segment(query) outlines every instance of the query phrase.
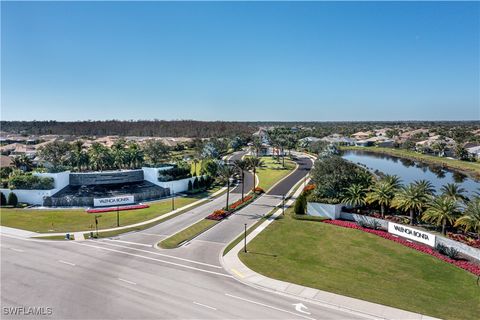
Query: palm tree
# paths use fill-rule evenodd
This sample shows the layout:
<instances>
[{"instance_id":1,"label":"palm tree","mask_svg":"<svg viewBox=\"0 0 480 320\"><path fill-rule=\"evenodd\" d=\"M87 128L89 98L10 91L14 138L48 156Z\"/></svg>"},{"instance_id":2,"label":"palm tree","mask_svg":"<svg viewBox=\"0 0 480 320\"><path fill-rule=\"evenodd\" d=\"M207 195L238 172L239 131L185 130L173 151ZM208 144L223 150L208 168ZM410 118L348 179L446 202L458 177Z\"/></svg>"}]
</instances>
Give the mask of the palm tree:
<instances>
[{"instance_id":1,"label":"palm tree","mask_svg":"<svg viewBox=\"0 0 480 320\"><path fill-rule=\"evenodd\" d=\"M446 196L458 202L459 201L463 201L467 199L465 195L466 190L459 185L455 183L449 183L441 187L441 189L442 195Z\"/></svg>"},{"instance_id":2,"label":"palm tree","mask_svg":"<svg viewBox=\"0 0 480 320\"><path fill-rule=\"evenodd\" d=\"M465 232L472 230L477 233L477 236L480 240L480 196L476 196L470 200L464 211L462 216L456 220L454 227L460 226L464 227Z\"/></svg>"},{"instance_id":3,"label":"palm tree","mask_svg":"<svg viewBox=\"0 0 480 320\"><path fill-rule=\"evenodd\" d=\"M242 181L241 191L242 193L242 203L244 199L244 192L245 180L244 182L245 174L245 170L246 172L249 168L249 164L247 160L243 160L239 159L241 160L236 160L234 161L234 165L240 173Z\"/></svg>"},{"instance_id":4,"label":"palm tree","mask_svg":"<svg viewBox=\"0 0 480 320\"><path fill-rule=\"evenodd\" d=\"M200 162L199 159L195 158L193 159L194 169L194 176L197 176L197 164Z\"/></svg>"},{"instance_id":5,"label":"palm tree","mask_svg":"<svg viewBox=\"0 0 480 320\"><path fill-rule=\"evenodd\" d=\"M248 158L247 158L249 169L251 169L253 172L253 177L254 181L253 182L253 192L255 192L256 180L256 169L262 167L264 163L263 162L260 157L250 157Z\"/></svg>"},{"instance_id":6,"label":"palm tree","mask_svg":"<svg viewBox=\"0 0 480 320\"><path fill-rule=\"evenodd\" d=\"M21 170L24 171L29 171L32 169L33 165L32 161L27 155L23 154L24 155L17 156L12 158L12 163L16 168Z\"/></svg>"},{"instance_id":7,"label":"palm tree","mask_svg":"<svg viewBox=\"0 0 480 320\"><path fill-rule=\"evenodd\" d=\"M418 188L413 184L407 186L400 189L396 194L392 202L392 206L396 208L410 213L410 224L413 225L416 211L420 212L419 211L425 206L429 199L429 196Z\"/></svg>"},{"instance_id":8,"label":"palm tree","mask_svg":"<svg viewBox=\"0 0 480 320\"><path fill-rule=\"evenodd\" d=\"M378 203L381 208L381 215L383 219L385 215L385 208L389 207L395 195L395 188L391 184L384 180L380 180L372 187L370 191L366 196L366 203Z\"/></svg>"},{"instance_id":9,"label":"palm tree","mask_svg":"<svg viewBox=\"0 0 480 320\"><path fill-rule=\"evenodd\" d=\"M356 207L362 206L366 204L366 193L367 189L365 189L363 185L357 184L352 184L352 185L345 189L344 194L342 201L346 204Z\"/></svg>"},{"instance_id":10,"label":"palm tree","mask_svg":"<svg viewBox=\"0 0 480 320\"><path fill-rule=\"evenodd\" d=\"M133 142L129 143L127 148L126 151L127 152L126 156L126 160L130 168L136 168L140 167L143 163L144 161L144 157L143 153L141 149L137 143Z\"/></svg>"},{"instance_id":11,"label":"palm tree","mask_svg":"<svg viewBox=\"0 0 480 320\"><path fill-rule=\"evenodd\" d=\"M434 198L428 205L427 209L422 216L422 220L427 222L431 222L438 226L442 225L442 234L446 235L446 227L447 223L453 223L459 214L459 207L458 202L451 198L446 196L440 196Z\"/></svg>"},{"instance_id":12,"label":"palm tree","mask_svg":"<svg viewBox=\"0 0 480 320\"><path fill-rule=\"evenodd\" d=\"M384 181L389 184L392 188L396 190L400 189L402 185L400 176L394 175L390 175L386 174L382 179L382 181Z\"/></svg>"},{"instance_id":13,"label":"palm tree","mask_svg":"<svg viewBox=\"0 0 480 320\"><path fill-rule=\"evenodd\" d=\"M414 185L419 191L428 195L433 195L435 191L435 189L433 185L430 181L423 179L419 180L417 180L413 182Z\"/></svg>"},{"instance_id":14,"label":"palm tree","mask_svg":"<svg viewBox=\"0 0 480 320\"><path fill-rule=\"evenodd\" d=\"M229 203L230 183L230 178L234 175L235 171L235 169L227 164L223 164L218 167L218 173L222 178L226 180L227 184L227 188L226 207L226 211L230 210L229 209Z\"/></svg>"}]
</instances>

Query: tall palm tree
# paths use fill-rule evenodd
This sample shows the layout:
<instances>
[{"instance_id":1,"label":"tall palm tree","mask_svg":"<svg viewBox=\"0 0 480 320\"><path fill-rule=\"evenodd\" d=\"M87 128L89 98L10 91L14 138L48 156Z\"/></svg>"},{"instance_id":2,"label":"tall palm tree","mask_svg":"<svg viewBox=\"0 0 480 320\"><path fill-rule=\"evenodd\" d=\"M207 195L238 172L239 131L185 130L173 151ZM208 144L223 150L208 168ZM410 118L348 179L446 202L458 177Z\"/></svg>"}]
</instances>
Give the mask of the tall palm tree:
<instances>
[{"instance_id":1,"label":"tall palm tree","mask_svg":"<svg viewBox=\"0 0 480 320\"><path fill-rule=\"evenodd\" d=\"M378 203L381 208L381 213L382 219L385 215L385 208L389 207L395 195L395 188L391 184L383 180L381 180L374 184L374 185L366 195L366 203Z\"/></svg>"},{"instance_id":2,"label":"tall palm tree","mask_svg":"<svg viewBox=\"0 0 480 320\"><path fill-rule=\"evenodd\" d=\"M477 236L480 240L480 196L475 196L470 200L463 213L461 217L457 219L454 226L462 226L466 232L472 230L477 233Z\"/></svg>"},{"instance_id":3,"label":"tall palm tree","mask_svg":"<svg viewBox=\"0 0 480 320\"><path fill-rule=\"evenodd\" d=\"M356 207L362 206L366 204L366 196L367 190L363 185L357 184L353 184L344 190L344 194L342 200L343 203Z\"/></svg>"},{"instance_id":4,"label":"tall palm tree","mask_svg":"<svg viewBox=\"0 0 480 320\"><path fill-rule=\"evenodd\" d=\"M442 194L458 202L459 201L463 201L467 199L466 195L465 197L466 190L459 185L455 183L449 183L443 186L442 186L440 190L441 190Z\"/></svg>"},{"instance_id":5,"label":"tall palm tree","mask_svg":"<svg viewBox=\"0 0 480 320\"><path fill-rule=\"evenodd\" d=\"M392 188L396 190L400 189L402 185L400 176L394 175L390 175L386 174L382 179L382 181L384 181L389 184Z\"/></svg>"},{"instance_id":6,"label":"tall palm tree","mask_svg":"<svg viewBox=\"0 0 480 320\"><path fill-rule=\"evenodd\" d=\"M25 154L17 156L16 156L12 158L12 163L16 168L21 170L24 171L29 171L33 168L33 164L32 160L26 155Z\"/></svg>"},{"instance_id":7,"label":"tall palm tree","mask_svg":"<svg viewBox=\"0 0 480 320\"><path fill-rule=\"evenodd\" d=\"M413 183L416 189L417 187L418 191L424 193L428 195L432 195L435 193L435 189L433 185L430 181L423 179L419 180L417 180Z\"/></svg>"},{"instance_id":8,"label":"tall palm tree","mask_svg":"<svg viewBox=\"0 0 480 320\"><path fill-rule=\"evenodd\" d=\"M247 158L249 169L253 171L253 179L254 179L253 183L253 187L252 191L255 192L256 180L256 172L257 168L259 168L263 166L263 164L264 164L262 159L258 157L250 157L248 158Z\"/></svg>"},{"instance_id":9,"label":"tall palm tree","mask_svg":"<svg viewBox=\"0 0 480 320\"><path fill-rule=\"evenodd\" d=\"M244 192L245 180L244 182L245 176L245 170L246 172L249 168L249 164L248 161L240 159L241 160L236 160L234 161L234 165L240 173L242 181L241 191L242 197L242 203L244 199Z\"/></svg>"},{"instance_id":10,"label":"tall palm tree","mask_svg":"<svg viewBox=\"0 0 480 320\"><path fill-rule=\"evenodd\" d=\"M434 198L428 205L427 210L423 213L422 220L427 222L431 222L438 226L442 226L442 234L446 235L446 227L447 223L453 224L459 214L459 206L458 202L451 198L446 196L440 196Z\"/></svg>"},{"instance_id":11,"label":"tall palm tree","mask_svg":"<svg viewBox=\"0 0 480 320\"><path fill-rule=\"evenodd\" d=\"M410 224L413 225L415 217L415 212L420 212L429 200L429 196L425 193L418 189L413 183L400 189L396 194L392 202L392 206L403 211L410 213Z\"/></svg>"},{"instance_id":12,"label":"tall palm tree","mask_svg":"<svg viewBox=\"0 0 480 320\"><path fill-rule=\"evenodd\" d=\"M137 143L131 142L130 144L129 142L127 149L126 148L127 156L126 154L127 160L127 162L130 168L137 168L141 166L144 162L144 157L143 152L139 145Z\"/></svg>"},{"instance_id":13,"label":"tall palm tree","mask_svg":"<svg viewBox=\"0 0 480 320\"><path fill-rule=\"evenodd\" d=\"M194 176L197 176L197 164L200 162L198 158L194 158L193 160L194 168Z\"/></svg>"},{"instance_id":14,"label":"tall palm tree","mask_svg":"<svg viewBox=\"0 0 480 320\"><path fill-rule=\"evenodd\" d=\"M227 186L226 208L227 212L229 209L229 203L230 183L230 179L235 173L235 168L232 167L227 164L223 164L218 167L218 173L222 178L226 180Z\"/></svg>"}]
</instances>

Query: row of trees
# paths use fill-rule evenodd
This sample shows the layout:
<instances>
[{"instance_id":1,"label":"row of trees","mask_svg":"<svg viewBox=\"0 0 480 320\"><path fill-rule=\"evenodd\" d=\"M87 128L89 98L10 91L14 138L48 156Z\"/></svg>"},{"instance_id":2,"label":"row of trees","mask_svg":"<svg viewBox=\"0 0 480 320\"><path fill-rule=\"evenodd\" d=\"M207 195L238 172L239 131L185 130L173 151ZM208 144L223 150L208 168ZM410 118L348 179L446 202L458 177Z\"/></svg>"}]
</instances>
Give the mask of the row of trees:
<instances>
[{"instance_id":1,"label":"row of trees","mask_svg":"<svg viewBox=\"0 0 480 320\"><path fill-rule=\"evenodd\" d=\"M376 205L380 207L381 214L382 218L385 217L385 213L393 209L408 213L411 226L412 225L422 221L441 227L442 233L446 233L447 226L456 227L461 227L467 232L469 231L480 232L480 195L477 195L470 199L466 196L466 191L458 185L453 183L443 186L440 191L440 194L436 195L433 186L429 181L423 180L419 180L404 186L402 185L398 176L392 176L388 175L376 181L368 187L360 184L354 184L345 189L342 202L357 207L362 207L368 205Z\"/></svg>"},{"instance_id":2,"label":"row of trees","mask_svg":"<svg viewBox=\"0 0 480 320\"><path fill-rule=\"evenodd\" d=\"M395 214L399 212L409 214L409 220L412 225L422 221L441 227L443 233L446 233L447 227L460 227L467 231L480 232L480 194L474 196L470 199L466 196L466 191L458 185L453 183L443 186L437 195L433 186L429 181L419 180L406 185L402 185L400 178L394 175L386 175L382 177L374 177L364 169L337 156L326 156L319 158L312 171L312 180L316 186L309 196L310 201L333 203L344 203L359 209L379 209L382 217L389 213Z\"/></svg>"}]
</instances>

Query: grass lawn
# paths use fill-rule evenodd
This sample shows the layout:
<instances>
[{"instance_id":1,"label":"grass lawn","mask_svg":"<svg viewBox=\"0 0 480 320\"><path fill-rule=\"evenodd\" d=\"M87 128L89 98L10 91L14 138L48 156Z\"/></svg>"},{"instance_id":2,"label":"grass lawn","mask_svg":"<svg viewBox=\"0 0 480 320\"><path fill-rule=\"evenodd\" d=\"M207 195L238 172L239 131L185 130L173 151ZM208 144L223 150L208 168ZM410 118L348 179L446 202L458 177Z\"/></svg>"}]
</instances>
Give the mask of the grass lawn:
<instances>
[{"instance_id":1,"label":"grass lawn","mask_svg":"<svg viewBox=\"0 0 480 320\"><path fill-rule=\"evenodd\" d=\"M1 211L0 225L4 226L44 233L53 232L71 232L85 230L95 230L94 214L86 213L84 209L27 209L10 209L2 208ZM120 212L120 226L123 226L140 222L145 221L170 212L172 208L171 199L167 199L161 201L149 203L150 207L143 209ZM186 197L179 197L175 198L175 209L179 208L194 202L213 193L216 189L209 191ZM117 218L116 212L111 212L107 213L102 213L98 219L99 223L99 229L111 228L117 226L116 218Z\"/></svg>"},{"instance_id":2,"label":"grass lawn","mask_svg":"<svg viewBox=\"0 0 480 320\"><path fill-rule=\"evenodd\" d=\"M480 288L476 283L476 277L468 272L435 258L388 240L357 230L343 228L314 221L300 220L291 218L292 209L289 209L285 217L275 221L249 244L249 253L240 253L241 260L252 269L266 276L352 297L441 318L450 319L478 319L480 307Z\"/></svg>"},{"instance_id":3,"label":"grass lawn","mask_svg":"<svg viewBox=\"0 0 480 320\"><path fill-rule=\"evenodd\" d=\"M354 150L365 151L389 155L414 160L422 161L422 162L440 165L446 168L462 171L466 173L470 174L480 179L480 162L470 162L429 155L422 154L414 151L401 149L392 148L374 147L356 147L350 146L348 147L341 147L341 150Z\"/></svg>"},{"instance_id":4,"label":"grass lawn","mask_svg":"<svg viewBox=\"0 0 480 320\"><path fill-rule=\"evenodd\" d=\"M262 157L262 161L264 162L264 166L256 171L259 179L259 187L260 187L267 191L277 182L290 173L296 166L292 160L285 158L285 168L282 167L282 160L278 161L272 157Z\"/></svg>"},{"instance_id":5,"label":"grass lawn","mask_svg":"<svg viewBox=\"0 0 480 320\"><path fill-rule=\"evenodd\" d=\"M159 242L159 246L166 249L170 249L178 247L180 244L193 238L212 227L220 221L211 220L207 219L203 219L198 222L177 233L170 237L166 239Z\"/></svg>"}]
</instances>

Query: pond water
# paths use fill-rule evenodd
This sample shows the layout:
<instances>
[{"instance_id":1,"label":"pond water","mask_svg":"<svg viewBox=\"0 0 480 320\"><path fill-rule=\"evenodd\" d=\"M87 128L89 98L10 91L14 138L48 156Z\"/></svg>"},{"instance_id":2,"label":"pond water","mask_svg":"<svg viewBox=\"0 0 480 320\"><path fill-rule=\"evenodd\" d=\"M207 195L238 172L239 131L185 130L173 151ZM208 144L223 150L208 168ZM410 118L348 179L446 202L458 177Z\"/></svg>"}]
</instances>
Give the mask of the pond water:
<instances>
[{"instance_id":1,"label":"pond water","mask_svg":"<svg viewBox=\"0 0 480 320\"><path fill-rule=\"evenodd\" d=\"M441 187L448 183L455 183L459 184L467 191L468 195L472 195L475 191L480 191L480 182L473 179L462 173L444 169L442 167L392 156L362 151L346 151L342 157L354 163L359 163L364 165L373 171L378 170L386 174L397 175L402 178L402 183L407 184L416 180L424 179L430 181L434 186L438 193Z\"/></svg>"}]
</instances>

